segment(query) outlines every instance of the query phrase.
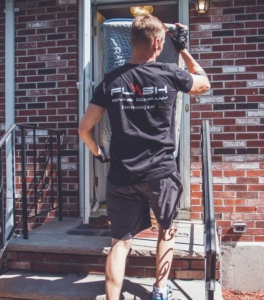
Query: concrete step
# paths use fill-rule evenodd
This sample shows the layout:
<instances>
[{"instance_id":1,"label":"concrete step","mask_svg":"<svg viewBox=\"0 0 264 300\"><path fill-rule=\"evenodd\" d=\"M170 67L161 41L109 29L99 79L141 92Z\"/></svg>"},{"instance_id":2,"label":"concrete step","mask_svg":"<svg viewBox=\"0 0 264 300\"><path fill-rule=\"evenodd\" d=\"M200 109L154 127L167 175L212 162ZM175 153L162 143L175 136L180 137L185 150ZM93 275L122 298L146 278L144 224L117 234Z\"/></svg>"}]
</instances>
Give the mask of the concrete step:
<instances>
[{"instance_id":1,"label":"concrete step","mask_svg":"<svg viewBox=\"0 0 264 300\"><path fill-rule=\"evenodd\" d=\"M8 272L0 276L0 300L12 299L29 300L106 300L104 289L105 280L104 276L96 275L75 276L71 275L46 275L35 273L12 272ZM205 300L205 285L204 281L169 280L168 284L173 288L173 295L172 300ZM145 300L150 299L150 295L154 280L150 278L142 278L126 277L124 281L122 292L120 299L125 300ZM217 281L216 285L215 300L223 300L220 284Z\"/></svg>"},{"instance_id":2,"label":"concrete step","mask_svg":"<svg viewBox=\"0 0 264 300\"><path fill-rule=\"evenodd\" d=\"M27 241L20 236L18 236L10 241L7 248L7 266L8 270L18 270L32 272L61 273L70 274L104 274L105 264L106 257L110 249L111 239L105 232L105 230L91 230L87 227L83 226L81 219L75 218L65 218L60 222L56 220L42 226L30 232ZM174 250L174 257L170 275L172 279L204 279L204 240L203 225L198 222L178 221L174 223L177 228ZM155 259L157 234L149 231L145 231L134 238L132 248L127 261L126 276L145 277L155 277ZM219 262L217 262L217 267L216 278L219 278Z\"/></svg>"}]
</instances>

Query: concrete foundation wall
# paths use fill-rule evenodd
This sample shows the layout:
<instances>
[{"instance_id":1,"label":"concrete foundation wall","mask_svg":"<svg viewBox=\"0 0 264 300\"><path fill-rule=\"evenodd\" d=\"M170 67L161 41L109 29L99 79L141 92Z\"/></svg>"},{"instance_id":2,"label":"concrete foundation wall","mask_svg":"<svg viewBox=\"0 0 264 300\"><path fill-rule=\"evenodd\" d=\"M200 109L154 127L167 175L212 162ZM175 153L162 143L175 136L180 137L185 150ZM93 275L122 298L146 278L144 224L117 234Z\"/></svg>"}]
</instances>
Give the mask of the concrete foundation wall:
<instances>
[{"instance_id":1,"label":"concrete foundation wall","mask_svg":"<svg viewBox=\"0 0 264 300\"><path fill-rule=\"evenodd\" d=\"M226 243L221 246L221 278L222 286L228 289L234 290L238 290L244 292L264 290L264 243L260 242L261 243L248 243L243 242L239 243Z\"/></svg>"}]
</instances>

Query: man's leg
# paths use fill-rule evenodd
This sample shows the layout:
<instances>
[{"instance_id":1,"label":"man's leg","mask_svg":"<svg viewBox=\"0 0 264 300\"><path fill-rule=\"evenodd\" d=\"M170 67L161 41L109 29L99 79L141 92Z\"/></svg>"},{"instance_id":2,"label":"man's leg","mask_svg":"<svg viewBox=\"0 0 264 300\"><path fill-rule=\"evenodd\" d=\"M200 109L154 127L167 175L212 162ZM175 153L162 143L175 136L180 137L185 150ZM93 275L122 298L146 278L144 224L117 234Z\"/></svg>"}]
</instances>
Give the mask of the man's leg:
<instances>
[{"instance_id":1,"label":"man's leg","mask_svg":"<svg viewBox=\"0 0 264 300\"><path fill-rule=\"evenodd\" d=\"M173 252L175 240L174 236L176 231L173 226L169 229L166 230L162 229L159 225L159 230L157 246L156 263L156 281L154 285L159 288L165 288L166 286L171 266L173 256Z\"/></svg>"},{"instance_id":2,"label":"man's leg","mask_svg":"<svg viewBox=\"0 0 264 300\"><path fill-rule=\"evenodd\" d=\"M106 296L107 300L119 300L122 286L125 272L126 260L128 254L132 244L132 239L122 240L112 239L112 247L108 255L106 263Z\"/></svg>"}]
</instances>

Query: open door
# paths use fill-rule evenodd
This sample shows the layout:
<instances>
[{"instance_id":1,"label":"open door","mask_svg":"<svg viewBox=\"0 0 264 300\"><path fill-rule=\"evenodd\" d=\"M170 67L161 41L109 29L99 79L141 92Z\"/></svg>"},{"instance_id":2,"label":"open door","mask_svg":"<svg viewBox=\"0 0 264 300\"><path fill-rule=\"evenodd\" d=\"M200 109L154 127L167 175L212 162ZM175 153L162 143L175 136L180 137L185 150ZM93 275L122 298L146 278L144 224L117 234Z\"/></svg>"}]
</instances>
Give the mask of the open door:
<instances>
[{"instance_id":1,"label":"open door","mask_svg":"<svg viewBox=\"0 0 264 300\"><path fill-rule=\"evenodd\" d=\"M129 18L129 19L133 18L130 12L131 1L119 0L108 1L104 0L92 0L90 14L91 16L92 24L86 24L86 26L90 26L90 33L92 38L85 42L91 44L90 53L90 60L91 64L90 75L91 80L90 84L91 86L90 93L93 89L93 86L99 84L103 77L104 72L103 59L103 46L101 26L106 20L117 18ZM85 198L84 202L85 222L88 222L87 216L95 217L106 214L106 209L105 200L107 176L109 168L108 164L102 164L88 156L85 160L89 161L89 174L87 174L89 185L89 197L88 194L88 188L84 184L85 190ZM173 24L178 21L184 23L181 16L184 15L185 22L188 17L189 17L185 2L184 0L177 1L173 0L171 1L141 1L134 1L132 6L141 5L154 5L154 10L153 15L155 15L165 23ZM95 129L95 136L99 144L102 142L102 123L99 123ZM188 210L190 199L181 201L181 206ZM179 161L180 169L183 165L181 156L183 152L181 143L180 142ZM187 174L187 180L182 180L190 186L190 181L188 177L190 174L184 173ZM186 111L183 109L181 113L182 121L186 120L183 115ZM87 60L87 44L83 46ZM182 97L182 106L185 107L186 98ZM182 124L181 128L187 128ZM181 1L181 5L177 3ZM87 167L85 167L87 173ZM86 14L87 17L88 10Z\"/></svg>"}]
</instances>

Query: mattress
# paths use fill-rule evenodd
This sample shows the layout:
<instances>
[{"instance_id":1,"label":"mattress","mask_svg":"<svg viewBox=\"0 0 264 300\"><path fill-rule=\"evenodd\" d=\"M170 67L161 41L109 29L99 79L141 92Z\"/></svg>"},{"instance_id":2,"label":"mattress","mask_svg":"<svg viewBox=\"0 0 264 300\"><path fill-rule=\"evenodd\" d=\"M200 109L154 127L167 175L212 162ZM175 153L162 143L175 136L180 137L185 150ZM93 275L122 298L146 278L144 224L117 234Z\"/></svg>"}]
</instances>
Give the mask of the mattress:
<instances>
[{"instance_id":1,"label":"mattress","mask_svg":"<svg viewBox=\"0 0 264 300\"><path fill-rule=\"evenodd\" d=\"M103 70L105 74L110 72L118 67L123 65L129 61L132 51L130 41L130 31L133 19L112 19L103 23L101 28L103 39ZM174 62L178 63L179 55L172 43L170 37L166 35L166 38L162 53L160 55L157 60L159 62ZM111 128L108 114L106 113L103 119L102 126L102 142L106 156L110 157L109 151L111 138ZM176 131L175 157L177 156L178 150L180 128L181 104L181 97L179 96L177 100L175 125L176 127L175 133ZM169 30L175 29L175 24L165 24Z\"/></svg>"}]
</instances>

